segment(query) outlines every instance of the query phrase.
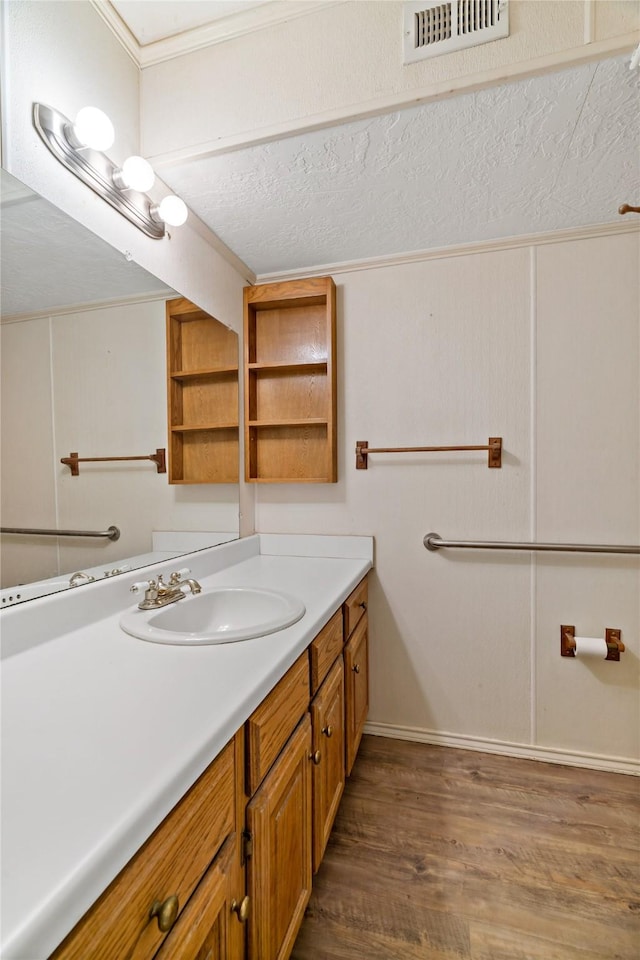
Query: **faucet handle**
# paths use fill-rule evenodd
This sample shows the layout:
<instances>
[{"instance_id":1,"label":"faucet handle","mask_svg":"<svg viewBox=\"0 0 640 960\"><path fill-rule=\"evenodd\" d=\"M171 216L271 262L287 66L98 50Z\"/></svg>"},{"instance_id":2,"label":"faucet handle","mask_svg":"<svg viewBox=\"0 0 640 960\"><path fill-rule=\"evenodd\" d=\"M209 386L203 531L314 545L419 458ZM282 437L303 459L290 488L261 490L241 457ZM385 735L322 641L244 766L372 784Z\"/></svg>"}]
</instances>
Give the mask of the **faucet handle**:
<instances>
[{"instance_id":1,"label":"faucet handle","mask_svg":"<svg viewBox=\"0 0 640 960\"><path fill-rule=\"evenodd\" d=\"M133 583L130 588L130 592L136 593L142 590L146 590L145 591L153 586L155 586L155 582L152 580L148 581L141 581Z\"/></svg>"},{"instance_id":2,"label":"faucet handle","mask_svg":"<svg viewBox=\"0 0 640 960\"><path fill-rule=\"evenodd\" d=\"M185 567L171 573L169 583L174 585L180 582L183 576L190 573L190 568Z\"/></svg>"}]
</instances>

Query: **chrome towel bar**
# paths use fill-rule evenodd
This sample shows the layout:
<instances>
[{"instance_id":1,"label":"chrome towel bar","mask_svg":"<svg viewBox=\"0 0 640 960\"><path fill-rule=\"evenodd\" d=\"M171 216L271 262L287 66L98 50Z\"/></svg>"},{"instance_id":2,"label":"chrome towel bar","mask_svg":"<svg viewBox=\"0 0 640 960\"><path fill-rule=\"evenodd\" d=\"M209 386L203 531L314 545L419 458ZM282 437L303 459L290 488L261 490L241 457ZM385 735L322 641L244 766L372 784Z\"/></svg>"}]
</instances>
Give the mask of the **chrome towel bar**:
<instances>
[{"instance_id":1,"label":"chrome towel bar","mask_svg":"<svg viewBox=\"0 0 640 960\"><path fill-rule=\"evenodd\" d=\"M640 555L640 545L623 545L551 543L493 541L464 541L444 540L437 533L431 532L423 538L425 548L431 551L436 551L442 548L455 548L497 550L585 553Z\"/></svg>"},{"instance_id":2,"label":"chrome towel bar","mask_svg":"<svg viewBox=\"0 0 640 960\"><path fill-rule=\"evenodd\" d=\"M120 536L120 529L116 526L112 525L105 531L65 530L26 528L0 527L0 534L12 534L42 536L106 538L112 541L117 541Z\"/></svg>"}]
</instances>

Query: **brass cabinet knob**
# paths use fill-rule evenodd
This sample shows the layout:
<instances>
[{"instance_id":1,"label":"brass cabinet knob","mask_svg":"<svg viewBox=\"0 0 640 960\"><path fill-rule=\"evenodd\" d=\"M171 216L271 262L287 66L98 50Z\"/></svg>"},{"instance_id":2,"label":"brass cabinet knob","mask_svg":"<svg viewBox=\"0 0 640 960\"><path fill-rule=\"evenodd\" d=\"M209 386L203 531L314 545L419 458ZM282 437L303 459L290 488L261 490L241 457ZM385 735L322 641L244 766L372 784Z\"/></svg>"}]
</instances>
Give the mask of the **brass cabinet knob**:
<instances>
[{"instance_id":1,"label":"brass cabinet knob","mask_svg":"<svg viewBox=\"0 0 640 960\"><path fill-rule=\"evenodd\" d=\"M234 898L231 904L231 911L236 913L239 921L242 923L246 922L249 916L250 908L250 898L247 894L240 903Z\"/></svg>"},{"instance_id":2,"label":"brass cabinet knob","mask_svg":"<svg viewBox=\"0 0 640 960\"><path fill-rule=\"evenodd\" d=\"M328 726L323 727L321 732L328 738L331 738L333 734L333 729L331 725L326 725Z\"/></svg>"},{"instance_id":3,"label":"brass cabinet knob","mask_svg":"<svg viewBox=\"0 0 640 960\"><path fill-rule=\"evenodd\" d=\"M164 933L168 932L173 926L177 918L179 910L179 903L177 895L172 895L163 902L156 900L152 905L149 915L150 918L157 917L160 931Z\"/></svg>"},{"instance_id":4,"label":"brass cabinet knob","mask_svg":"<svg viewBox=\"0 0 640 960\"><path fill-rule=\"evenodd\" d=\"M356 674L360 673L360 665L356 663L356 664L353 665L352 669Z\"/></svg>"},{"instance_id":5,"label":"brass cabinet knob","mask_svg":"<svg viewBox=\"0 0 640 960\"><path fill-rule=\"evenodd\" d=\"M358 605L366 612L367 608L367 602L363 601Z\"/></svg>"},{"instance_id":6,"label":"brass cabinet knob","mask_svg":"<svg viewBox=\"0 0 640 960\"><path fill-rule=\"evenodd\" d=\"M320 750L317 750L309 755L309 759L311 759L315 765L319 765L321 761L321 754Z\"/></svg>"}]
</instances>

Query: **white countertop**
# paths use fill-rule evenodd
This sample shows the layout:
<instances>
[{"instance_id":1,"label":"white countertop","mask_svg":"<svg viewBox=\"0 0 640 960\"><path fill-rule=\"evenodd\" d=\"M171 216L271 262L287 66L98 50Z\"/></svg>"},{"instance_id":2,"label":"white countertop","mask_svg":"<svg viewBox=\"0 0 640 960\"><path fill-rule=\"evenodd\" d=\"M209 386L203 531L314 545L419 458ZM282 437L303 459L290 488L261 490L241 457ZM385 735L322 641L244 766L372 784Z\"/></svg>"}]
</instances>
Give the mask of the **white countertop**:
<instances>
[{"instance_id":1,"label":"white countertop","mask_svg":"<svg viewBox=\"0 0 640 960\"><path fill-rule=\"evenodd\" d=\"M372 539L367 537L300 537L261 535L193 554L177 563L189 567L204 589L215 586L255 586L279 589L301 598L307 614L293 626L264 638L220 645L179 647L150 643L128 636L117 626L120 615L132 602L129 585L142 577L140 571L2 610L2 957L6 960L44 960L89 907L264 698L372 566ZM151 568L156 572L175 568L176 561Z\"/></svg>"}]
</instances>

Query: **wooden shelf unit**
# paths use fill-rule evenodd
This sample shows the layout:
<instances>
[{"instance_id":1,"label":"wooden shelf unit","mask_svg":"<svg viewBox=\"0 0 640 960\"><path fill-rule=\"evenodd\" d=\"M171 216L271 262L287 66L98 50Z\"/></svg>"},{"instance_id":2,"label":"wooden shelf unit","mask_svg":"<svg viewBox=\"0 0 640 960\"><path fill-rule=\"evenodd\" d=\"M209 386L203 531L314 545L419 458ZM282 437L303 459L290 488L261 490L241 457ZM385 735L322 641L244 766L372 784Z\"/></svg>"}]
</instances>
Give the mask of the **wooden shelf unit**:
<instances>
[{"instance_id":1,"label":"wooden shelf unit","mask_svg":"<svg viewBox=\"0 0 640 960\"><path fill-rule=\"evenodd\" d=\"M188 300L182 298L168 301L166 307L167 331L169 453L169 484L220 483L237 483L239 478L239 443L238 342L237 335Z\"/></svg>"},{"instance_id":2,"label":"wooden shelf unit","mask_svg":"<svg viewBox=\"0 0 640 960\"><path fill-rule=\"evenodd\" d=\"M245 478L247 482L270 483L337 482L335 342L336 334L335 285L331 277L314 278L246 287L244 293L245 428Z\"/></svg>"}]
</instances>

